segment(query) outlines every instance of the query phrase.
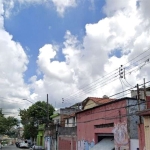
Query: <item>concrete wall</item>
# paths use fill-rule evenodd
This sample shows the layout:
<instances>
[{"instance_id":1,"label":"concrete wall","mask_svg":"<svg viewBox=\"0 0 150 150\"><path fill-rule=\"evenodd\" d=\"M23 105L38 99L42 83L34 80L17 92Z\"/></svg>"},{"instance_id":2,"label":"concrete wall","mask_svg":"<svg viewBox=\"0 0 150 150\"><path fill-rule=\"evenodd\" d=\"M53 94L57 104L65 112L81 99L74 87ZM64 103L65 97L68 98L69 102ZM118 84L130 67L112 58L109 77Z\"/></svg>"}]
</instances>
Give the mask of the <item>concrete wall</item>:
<instances>
[{"instance_id":1,"label":"concrete wall","mask_svg":"<svg viewBox=\"0 0 150 150\"><path fill-rule=\"evenodd\" d=\"M138 131L137 133L138 129L138 125L140 122L139 116L136 115L136 112L139 111L138 104L138 101L137 100L133 100L129 99L128 101L127 99L127 104L128 108L127 106L128 121L128 131L130 139L138 139ZM140 110L144 110L145 108L145 101L143 100L139 102L140 104L141 102L140 106Z\"/></svg>"},{"instance_id":2,"label":"concrete wall","mask_svg":"<svg viewBox=\"0 0 150 150\"><path fill-rule=\"evenodd\" d=\"M137 98L137 90L132 90L131 93L131 97ZM140 90L140 99L145 99L144 92L144 90ZM149 96L150 96L150 91L146 91L146 95Z\"/></svg>"},{"instance_id":3,"label":"concrete wall","mask_svg":"<svg viewBox=\"0 0 150 150\"><path fill-rule=\"evenodd\" d=\"M77 127L59 127L58 130L58 134L61 135L77 135Z\"/></svg>"},{"instance_id":4,"label":"concrete wall","mask_svg":"<svg viewBox=\"0 0 150 150\"><path fill-rule=\"evenodd\" d=\"M65 109L61 108L60 110L60 114L69 115L74 113L78 111L77 110L76 108L63 108Z\"/></svg>"},{"instance_id":5,"label":"concrete wall","mask_svg":"<svg viewBox=\"0 0 150 150\"><path fill-rule=\"evenodd\" d=\"M98 142L98 138L97 135L100 134L110 134L114 133L115 143L116 149L124 147L126 149L125 150L129 149L129 142L127 129L127 125L126 108L125 109L126 104L126 100L121 100L113 103L111 103L99 106L92 109L86 110L77 114L77 135L78 147L77 145L78 150L88 150L92 147ZM111 124L109 123L113 123L115 125L112 127L108 127L107 125ZM121 135L124 135L122 138ZM119 139L119 141L116 140ZM97 124L97 128L96 126Z\"/></svg>"}]
</instances>

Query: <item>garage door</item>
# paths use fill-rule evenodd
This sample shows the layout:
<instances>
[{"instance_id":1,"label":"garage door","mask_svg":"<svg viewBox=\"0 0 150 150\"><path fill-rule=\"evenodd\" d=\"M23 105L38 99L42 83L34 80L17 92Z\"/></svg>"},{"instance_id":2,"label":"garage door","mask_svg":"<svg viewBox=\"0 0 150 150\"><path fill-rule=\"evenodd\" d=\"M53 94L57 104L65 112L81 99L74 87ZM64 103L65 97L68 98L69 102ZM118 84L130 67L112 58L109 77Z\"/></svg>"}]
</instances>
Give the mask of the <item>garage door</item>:
<instances>
[{"instance_id":1,"label":"garage door","mask_svg":"<svg viewBox=\"0 0 150 150\"><path fill-rule=\"evenodd\" d=\"M114 143L114 139L111 137L106 137L108 138L104 138L98 143L93 147L89 150L114 150L115 148Z\"/></svg>"}]
</instances>

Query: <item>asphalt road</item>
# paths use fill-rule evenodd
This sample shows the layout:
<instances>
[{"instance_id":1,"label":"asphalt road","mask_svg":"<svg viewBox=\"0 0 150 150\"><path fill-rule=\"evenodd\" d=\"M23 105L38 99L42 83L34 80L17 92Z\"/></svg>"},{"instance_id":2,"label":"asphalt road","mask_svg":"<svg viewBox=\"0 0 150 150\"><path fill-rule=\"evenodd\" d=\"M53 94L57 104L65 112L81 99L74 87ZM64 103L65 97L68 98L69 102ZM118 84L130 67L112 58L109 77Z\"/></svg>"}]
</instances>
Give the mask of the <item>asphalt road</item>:
<instances>
[{"instance_id":1,"label":"asphalt road","mask_svg":"<svg viewBox=\"0 0 150 150\"><path fill-rule=\"evenodd\" d=\"M10 145L12 146L6 146L2 147L2 150L30 150L28 149L17 148L15 145ZM0 148L0 150L1 150L1 149Z\"/></svg>"}]
</instances>

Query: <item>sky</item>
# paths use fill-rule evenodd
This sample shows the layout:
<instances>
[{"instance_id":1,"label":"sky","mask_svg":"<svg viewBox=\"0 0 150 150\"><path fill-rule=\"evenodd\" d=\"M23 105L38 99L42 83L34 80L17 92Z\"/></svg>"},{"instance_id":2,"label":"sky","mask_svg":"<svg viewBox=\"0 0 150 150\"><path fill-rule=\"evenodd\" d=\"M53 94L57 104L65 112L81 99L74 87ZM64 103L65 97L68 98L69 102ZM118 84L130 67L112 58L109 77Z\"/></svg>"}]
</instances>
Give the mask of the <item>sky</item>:
<instances>
[{"instance_id":1,"label":"sky","mask_svg":"<svg viewBox=\"0 0 150 150\"><path fill-rule=\"evenodd\" d=\"M106 95L110 97L115 94L133 87L137 84L143 84L143 78L145 78L147 83L150 79L149 73L150 73L149 57L150 53L150 0L144 0L70 0L0 0L0 89L0 108L3 108L4 114L17 116L19 109L25 109L37 101L46 101L47 93L49 97L49 103L56 108L67 107L82 101L88 97L102 97ZM130 91L116 95L116 99L130 95ZM120 70L125 78L121 78Z\"/></svg>"}]
</instances>

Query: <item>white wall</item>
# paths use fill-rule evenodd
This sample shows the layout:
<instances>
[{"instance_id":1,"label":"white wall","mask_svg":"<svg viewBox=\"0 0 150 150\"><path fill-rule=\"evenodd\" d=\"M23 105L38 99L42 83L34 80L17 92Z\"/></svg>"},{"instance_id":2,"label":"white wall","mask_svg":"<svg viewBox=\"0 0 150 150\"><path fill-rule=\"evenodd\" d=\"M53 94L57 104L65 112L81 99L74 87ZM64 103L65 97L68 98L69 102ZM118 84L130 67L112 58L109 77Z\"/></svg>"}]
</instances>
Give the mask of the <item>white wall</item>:
<instances>
[{"instance_id":1,"label":"white wall","mask_svg":"<svg viewBox=\"0 0 150 150\"><path fill-rule=\"evenodd\" d=\"M130 149L133 150L137 150L138 147L139 149L139 140L137 139L130 139Z\"/></svg>"},{"instance_id":2,"label":"white wall","mask_svg":"<svg viewBox=\"0 0 150 150\"><path fill-rule=\"evenodd\" d=\"M131 90L131 97L136 97L137 95L137 91L135 90ZM140 99L145 99L144 93L143 89L142 92L140 89ZM146 95L149 96L150 96L150 91L146 91Z\"/></svg>"},{"instance_id":3,"label":"white wall","mask_svg":"<svg viewBox=\"0 0 150 150\"><path fill-rule=\"evenodd\" d=\"M69 118L68 117L69 121L68 119L68 123L67 125L67 120L66 118L65 121L65 127L75 127L76 125L76 117L75 120L75 124L74 121L73 117Z\"/></svg>"},{"instance_id":4,"label":"white wall","mask_svg":"<svg viewBox=\"0 0 150 150\"><path fill-rule=\"evenodd\" d=\"M59 122L60 123L61 122L60 117L61 116L58 116L52 119L54 121L54 125L55 124Z\"/></svg>"}]
</instances>

